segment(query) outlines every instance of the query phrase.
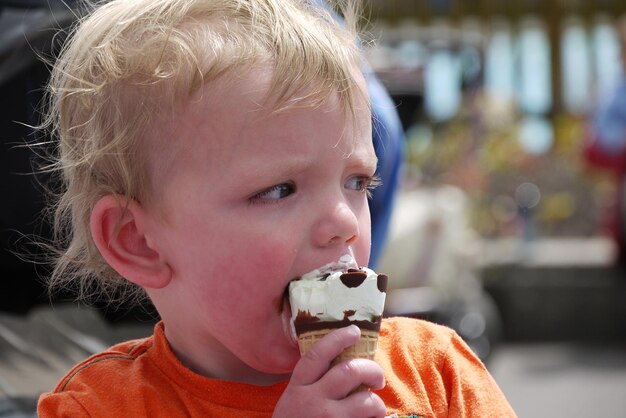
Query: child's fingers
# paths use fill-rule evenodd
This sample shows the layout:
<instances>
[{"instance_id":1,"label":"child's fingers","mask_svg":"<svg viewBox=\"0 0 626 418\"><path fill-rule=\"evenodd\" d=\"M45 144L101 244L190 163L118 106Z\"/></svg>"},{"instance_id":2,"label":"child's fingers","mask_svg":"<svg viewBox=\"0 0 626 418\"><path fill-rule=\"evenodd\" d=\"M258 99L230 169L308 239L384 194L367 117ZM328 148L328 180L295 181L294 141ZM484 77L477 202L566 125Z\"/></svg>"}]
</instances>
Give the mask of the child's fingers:
<instances>
[{"instance_id":1,"label":"child's fingers","mask_svg":"<svg viewBox=\"0 0 626 418\"><path fill-rule=\"evenodd\" d=\"M336 416L355 418L384 418L386 415L386 406L380 397L375 393L368 391L361 391L351 395L346 399L341 401L337 401L338 409L345 411Z\"/></svg>"},{"instance_id":2,"label":"child's fingers","mask_svg":"<svg viewBox=\"0 0 626 418\"><path fill-rule=\"evenodd\" d=\"M318 342L303 356L297 364L292 374L291 383L298 385L309 385L316 382L328 371L330 363L346 348L355 344L360 336L360 331L357 326L351 325L351 326L333 331Z\"/></svg>"},{"instance_id":3,"label":"child's fingers","mask_svg":"<svg viewBox=\"0 0 626 418\"><path fill-rule=\"evenodd\" d=\"M374 389L382 389L385 385L385 381L382 369L376 362L366 359L353 359L341 363L335 366L322 377L319 382L322 388L322 393L328 398L337 400L342 399L349 395L353 390L362 385Z\"/></svg>"}]
</instances>

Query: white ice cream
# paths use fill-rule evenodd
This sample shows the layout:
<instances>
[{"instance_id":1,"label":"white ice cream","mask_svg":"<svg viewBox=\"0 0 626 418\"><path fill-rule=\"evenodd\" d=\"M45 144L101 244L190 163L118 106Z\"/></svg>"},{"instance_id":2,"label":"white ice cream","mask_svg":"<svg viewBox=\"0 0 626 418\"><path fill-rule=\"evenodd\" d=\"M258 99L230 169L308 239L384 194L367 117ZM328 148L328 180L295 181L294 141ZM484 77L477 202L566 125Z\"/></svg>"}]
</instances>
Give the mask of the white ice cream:
<instances>
[{"instance_id":1,"label":"white ice cream","mask_svg":"<svg viewBox=\"0 0 626 418\"><path fill-rule=\"evenodd\" d=\"M349 269L357 269L356 263L350 255L345 255L337 262L325 266L306 274L299 280L292 281L289 286L289 293L292 315L292 324L296 319L299 313L305 312L323 322L341 321L345 319L352 321L379 321L383 311L386 293L380 290L378 285L379 275L369 268L360 268L359 271L368 275L364 281L356 287L347 287L340 278Z\"/></svg>"}]
</instances>

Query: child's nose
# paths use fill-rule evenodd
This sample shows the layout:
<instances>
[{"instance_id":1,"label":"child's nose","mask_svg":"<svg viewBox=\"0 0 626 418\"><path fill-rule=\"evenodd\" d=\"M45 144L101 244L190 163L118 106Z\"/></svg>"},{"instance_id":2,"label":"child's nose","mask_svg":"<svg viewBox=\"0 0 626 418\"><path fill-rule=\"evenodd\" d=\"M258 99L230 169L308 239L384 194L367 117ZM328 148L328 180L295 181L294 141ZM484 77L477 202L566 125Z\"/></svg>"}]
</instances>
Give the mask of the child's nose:
<instances>
[{"instance_id":1,"label":"child's nose","mask_svg":"<svg viewBox=\"0 0 626 418\"><path fill-rule=\"evenodd\" d=\"M327 202L314 227L313 235L314 245L322 247L345 244L349 245L355 241L359 235L359 224L357 215L351 206L345 201Z\"/></svg>"}]
</instances>

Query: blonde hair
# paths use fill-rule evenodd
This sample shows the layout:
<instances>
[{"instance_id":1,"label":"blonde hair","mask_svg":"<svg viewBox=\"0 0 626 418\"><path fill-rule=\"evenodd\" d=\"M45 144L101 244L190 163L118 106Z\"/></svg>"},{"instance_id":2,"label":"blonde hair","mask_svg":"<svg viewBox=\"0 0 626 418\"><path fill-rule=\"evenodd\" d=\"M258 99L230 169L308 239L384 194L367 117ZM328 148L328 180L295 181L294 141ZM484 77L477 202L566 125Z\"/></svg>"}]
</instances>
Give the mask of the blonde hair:
<instances>
[{"instance_id":1,"label":"blonde hair","mask_svg":"<svg viewBox=\"0 0 626 418\"><path fill-rule=\"evenodd\" d=\"M145 148L141 139L155 117L172 109L175 104L189 97L205 83L261 62L270 62L274 71L270 90L279 100L275 106L285 108L306 104L314 106L322 103L332 92L338 92L345 108L354 113L354 94L359 91L353 72L359 64L359 54L356 42L357 2L346 0L339 8L346 25L337 25L329 13L303 0L115 0L94 4L91 12L79 21L56 61L49 84L45 126L59 139L58 153L52 167L61 173L63 189L53 207L56 245L60 250L48 283L49 290L74 287L80 299L94 294L108 296L109 300L142 295L142 291L119 276L102 258L91 237L89 226L91 210L100 197L110 194L120 194L140 202L145 201L150 190L147 178Z\"/></svg>"}]
</instances>

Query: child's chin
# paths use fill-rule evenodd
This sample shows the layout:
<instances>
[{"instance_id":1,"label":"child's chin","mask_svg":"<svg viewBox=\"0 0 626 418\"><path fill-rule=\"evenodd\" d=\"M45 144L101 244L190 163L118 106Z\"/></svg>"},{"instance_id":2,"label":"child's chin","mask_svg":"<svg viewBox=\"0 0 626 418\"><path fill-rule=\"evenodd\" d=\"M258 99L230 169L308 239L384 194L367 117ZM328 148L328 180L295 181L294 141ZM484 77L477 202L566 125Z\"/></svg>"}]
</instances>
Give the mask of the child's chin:
<instances>
[{"instance_id":1,"label":"child's chin","mask_svg":"<svg viewBox=\"0 0 626 418\"><path fill-rule=\"evenodd\" d=\"M293 371L296 365L300 358L299 350L294 350L289 353L280 357L279 359L273 359L268 362L265 366L257 369L262 372L273 375L277 377L277 381L281 380L280 376L285 376L286 380Z\"/></svg>"}]
</instances>

